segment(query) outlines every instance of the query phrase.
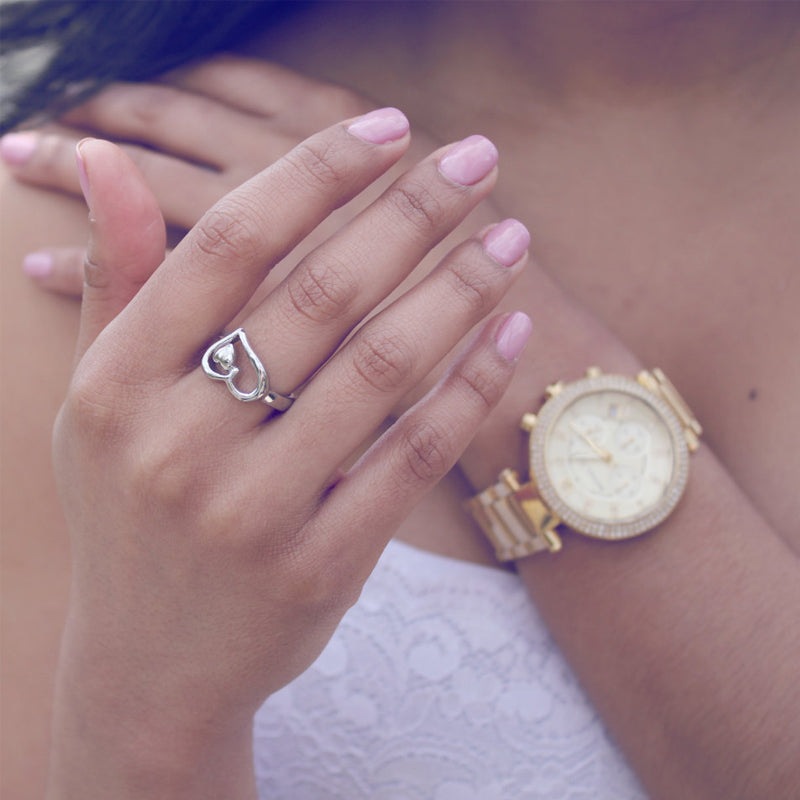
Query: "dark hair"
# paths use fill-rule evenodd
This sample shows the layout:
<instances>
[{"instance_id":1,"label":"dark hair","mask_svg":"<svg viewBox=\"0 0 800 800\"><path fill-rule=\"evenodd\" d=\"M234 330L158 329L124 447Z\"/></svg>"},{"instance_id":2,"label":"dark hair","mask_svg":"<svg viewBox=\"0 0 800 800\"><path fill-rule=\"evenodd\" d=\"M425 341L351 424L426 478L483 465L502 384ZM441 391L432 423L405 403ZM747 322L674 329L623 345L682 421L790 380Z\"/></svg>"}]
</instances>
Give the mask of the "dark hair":
<instances>
[{"instance_id":1,"label":"dark hair","mask_svg":"<svg viewBox=\"0 0 800 800\"><path fill-rule=\"evenodd\" d=\"M144 81L187 62L231 47L269 24L307 4L301 0L25 0L14 2L0 2L0 56L5 94L0 101L0 134L25 123L51 117L84 100L112 81Z\"/></svg>"}]
</instances>

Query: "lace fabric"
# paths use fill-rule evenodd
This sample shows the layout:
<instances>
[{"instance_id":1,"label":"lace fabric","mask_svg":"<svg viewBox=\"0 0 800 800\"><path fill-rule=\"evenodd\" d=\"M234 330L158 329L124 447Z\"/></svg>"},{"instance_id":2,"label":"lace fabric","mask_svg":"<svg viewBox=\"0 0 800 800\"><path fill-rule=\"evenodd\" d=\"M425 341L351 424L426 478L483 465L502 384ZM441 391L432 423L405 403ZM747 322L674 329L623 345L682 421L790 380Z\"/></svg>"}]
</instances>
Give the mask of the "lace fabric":
<instances>
[{"instance_id":1,"label":"lace fabric","mask_svg":"<svg viewBox=\"0 0 800 800\"><path fill-rule=\"evenodd\" d=\"M255 716L255 760L260 799L283 800L550 800L642 800L645 794L613 743L545 628L520 581L514 574L434 555L393 540L387 548L354 607L350 609L320 658L299 678L269 699Z\"/></svg>"}]
</instances>

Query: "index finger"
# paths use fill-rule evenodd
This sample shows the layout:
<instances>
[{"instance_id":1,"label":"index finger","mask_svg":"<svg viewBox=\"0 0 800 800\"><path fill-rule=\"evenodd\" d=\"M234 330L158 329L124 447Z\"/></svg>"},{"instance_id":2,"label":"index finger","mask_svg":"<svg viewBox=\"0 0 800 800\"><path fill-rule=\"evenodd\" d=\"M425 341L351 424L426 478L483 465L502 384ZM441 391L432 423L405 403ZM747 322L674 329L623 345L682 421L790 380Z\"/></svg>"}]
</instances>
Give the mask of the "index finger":
<instances>
[{"instance_id":1,"label":"index finger","mask_svg":"<svg viewBox=\"0 0 800 800\"><path fill-rule=\"evenodd\" d=\"M408 121L398 109L382 109L331 127L305 141L280 160L223 198L189 232L120 317L117 329L126 339L126 353L131 359L152 361L152 352L160 353L158 368L172 374L183 369L188 361L240 311L272 267L333 210L348 201L395 163L408 147ZM163 338L169 335L169 351L164 353Z\"/></svg>"}]
</instances>

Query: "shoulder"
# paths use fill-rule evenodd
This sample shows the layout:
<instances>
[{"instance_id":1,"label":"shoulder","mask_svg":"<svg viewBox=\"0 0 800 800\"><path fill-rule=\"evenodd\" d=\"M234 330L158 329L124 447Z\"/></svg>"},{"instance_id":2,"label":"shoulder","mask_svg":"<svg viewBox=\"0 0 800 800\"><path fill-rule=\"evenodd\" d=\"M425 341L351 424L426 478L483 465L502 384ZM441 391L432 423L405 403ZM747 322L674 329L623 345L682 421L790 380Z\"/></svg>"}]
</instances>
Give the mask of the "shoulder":
<instances>
[{"instance_id":1,"label":"shoulder","mask_svg":"<svg viewBox=\"0 0 800 800\"><path fill-rule=\"evenodd\" d=\"M6 685L12 689L3 710L3 725L15 732L3 750L2 789L21 800L43 796L47 761L50 699L69 582L68 540L55 491L50 460L51 429L70 374L79 313L79 303L44 293L21 272L24 255L50 244L80 244L86 237L86 213L84 205L71 198L20 185L0 166L0 315L3 341L2 422L3 479L2 520L4 557L2 566L3 603L10 621L3 631L2 668Z\"/></svg>"}]
</instances>

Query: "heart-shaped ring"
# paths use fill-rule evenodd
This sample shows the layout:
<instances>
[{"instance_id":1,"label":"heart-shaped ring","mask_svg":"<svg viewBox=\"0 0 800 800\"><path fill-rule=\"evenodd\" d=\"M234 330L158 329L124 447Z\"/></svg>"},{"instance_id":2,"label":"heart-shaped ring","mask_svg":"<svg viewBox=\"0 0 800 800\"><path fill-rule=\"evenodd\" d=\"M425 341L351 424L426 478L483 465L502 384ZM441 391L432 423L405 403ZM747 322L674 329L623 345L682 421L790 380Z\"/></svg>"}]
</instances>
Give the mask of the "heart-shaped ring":
<instances>
[{"instance_id":1,"label":"heart-shaped ring","mask_svg":"<svg viewBox=\"0 0 800 800\"><path fill-rule=\"evenodd\" d=\"M273 409L281 412L287 410L295 399L294 395L284 395L270 390L268 373L260 360L250 345L243 328L239 328L221 339L206 350L201 363L204 371L211 379L224 381L235 398L244 402L262 400ZM241 370L235 365L236 355L235 343L238 339L256 374L257 381L255 388L247 392L240 390L234 381Z\"/></svg>"}]
</instances>

